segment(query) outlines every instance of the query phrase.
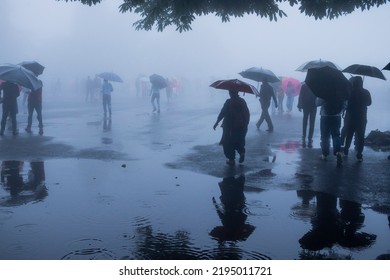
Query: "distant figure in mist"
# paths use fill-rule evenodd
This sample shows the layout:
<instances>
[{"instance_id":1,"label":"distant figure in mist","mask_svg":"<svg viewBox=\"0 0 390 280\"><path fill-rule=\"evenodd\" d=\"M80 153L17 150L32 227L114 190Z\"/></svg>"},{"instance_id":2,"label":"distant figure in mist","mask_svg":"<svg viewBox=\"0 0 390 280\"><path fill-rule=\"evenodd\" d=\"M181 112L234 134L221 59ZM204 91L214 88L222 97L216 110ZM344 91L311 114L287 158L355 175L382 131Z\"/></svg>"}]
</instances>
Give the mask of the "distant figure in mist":
<instances>
[{"instance_id":1,"label":"distant figure in mist","mask_svg":"<svg viewBox=\"0 0 390 280\"><path fill-rule=\"evenodd\" d=\"M239 163L243 163L245 159L245 139L247 132L250 116L249 110L244 99L239 96L237 91L228 90L230 98L226 100L218 116L213 128L215 130L221 120L223 120L222 125L223 133L219 144L223 146L223 152L227 159L226 163L229 165L235 165L235 153L238 152L239 156Z\"/></svg>"},{"instance_id":2,"label":"distant figure in mist","mask_svg":"<svg viewBox=\"0 0 390 280\"><path fill-rule=\"evenodd\" d=\"M157 85L156 85L152 83L151 92L151 103L153 107L153 112L161 113L160 112L160 91Z\"/></svg>"},{"instance_id":3,"label":"distant figure in mist","mask_svg":"<svg viewBox=\"0 0 390 280\"><path fill-rule=\"evenodd\" d=\"M2 93L2 115L0 132L0 136L3 136L8 116L9 116L11 120L12 126L13 135L18 135L17 126L17 122L16 117L18 110L17 98L20 94L19 87L15 84L8 81L2 83L0 87L0 98Z\"/></svg>"},{"instance_id":4,"label":"distant figure in mist","mask_svg":"<svg viewBox=\"0 0 390 280\"><path fill-rule=\"evenodd\" d=\"M31 126L32 128L32 121L34 109L36 111L38 123L39 131L39 135L43 135L43 131L42 110L42 87L34 91L31 91L28 95L27 101L28 113L27 126L24 130L28 133L32 133Z\"/></svg>"},{"instance_id":5,"label":"distant figure in mist","mask_svg":"<svg viewBox=\"0 0 390 280\"><path fill-rule=\"evenodd\" d=\"M302 146L306 148L306 135L307 137L307 143L309 148L312 148L314 128L315 126L316 113L317 113L316 97L306 83L303 83L300 90L297 107L301 113L303 111L302 134ZM307 135L307 126L309 122L309 129Z\"/></svg>"},{"instance_id":6,"label":"distant figure in mist","mask_svg":"<svg viewBox=\"0 0 390 280\"><path fill-rule=\"evenodd\" d=\"M288 113L291 113L293 108L294 99L295 95L295 89L291 81L288 81L286 88L285 94L287 99L286 101L286 105Z\"/></svg>"},{"instance_id":7,"label":"distant figure in mist","mask_svg":"<svg viewBox=\"0 0 390 280\"><path fill-rule=\"evenodd\" d=\"M111 105L111 93L113 92L113 88L111 83L108 82L108 80L104 79L101 89L102 95L103 109L104 113L104 117L108 116L107 115L107 110L110 118L112 114Z\"/></svg>"},{"instance_id":8,"label":"distant figure in mist","mask_svg":"<svg viewBox=\"0 0 390 280\"><path fill-rule=\"evenodd\" d=\"M352 85L352 89L350 98L349 98L344 121L343 133L345 136L344 151L344 155L348 155L352 140L353 136L355 137L355 142L356 157L359 162L363 161L363 157L362 153L364 148L365 133L367 121L367 107L371 105L372 101L370 92L367 89L363 88L363 79L359 76L355 76L350 79Z\"/></svg>"},{"instance_id":9,"label":"distant figure in mist","mask_svg":"<svg viewBox=\"0 0 390 280\"><path fill-rule=\"evenodd\" d=\"M263 81L260 90L260 103L262 111L261 114L260 118L256 124L256 127L259 129L264 120L265 120L268 126L267 132L273 132L274 128L271 118L268 111L271 104L271 97L273 100L276 108L278 107L278 103L274 93L274 91L272 87L267 81Z\"/></svg>"}]
</instances>

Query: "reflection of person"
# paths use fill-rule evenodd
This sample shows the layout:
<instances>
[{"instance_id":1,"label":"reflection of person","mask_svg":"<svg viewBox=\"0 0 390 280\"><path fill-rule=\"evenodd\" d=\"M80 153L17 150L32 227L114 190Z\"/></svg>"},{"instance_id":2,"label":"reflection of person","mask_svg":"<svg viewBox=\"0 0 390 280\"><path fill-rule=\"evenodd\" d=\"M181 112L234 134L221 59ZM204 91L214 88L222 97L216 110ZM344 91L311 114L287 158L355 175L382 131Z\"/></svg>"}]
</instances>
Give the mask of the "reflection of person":
<instances>
[{"instance_id":1,"label":"reflection of person","mask_svg":"<svg viewBox=\"0 0 390 280\"><path fill-rule=\"evenodd\" d=\"M331 102L320 98L316 98L316 105L321 107L320 113L321 117L320 120L320 124L321 144L322 154L321 159L326 160L330 152L330 136L332 139L333 149L333 153L336 157L338 166L342 165L341 144L340 130L341 126L341 117L346 107L347 103L344 101L339 101Z\"/></svg>"},{"instance_id":2,"label":"reflection of person","mask_svg":"<svg viewBox=\"0 0 390 280\"><path fill-rule=\"evenodd\" d=\"M230 241L245 240L253 231L255 227L247 223L246 224L247 216L244 210L245 208L245 196L243 191L245 182L245 177L242 175L236 178L234 177L225 177L219 184L221 195L220 197L221 203L220 207L213 196L213 203L215 207L222 224L222 226L215 227L210 233L211 236L221 241Z\"/></svg>"},{"instance_id":3,"label":"reflection of person","mask_svg":"<svg viewBox=\"0 0 390 280\"><path fill-rule=\"evenodd\" d=\"M111 108L111 93L113 92L113 88L111 83L110 83L105 79L102 85L102 86L101 90L102 94L103 107L104 113L105 118L108 110L109 116L110 118L112 113Z\"/></svg>"},{"instance_id":4,"label":"reflection of person","mask_svg":"<svg viewBox=\"0 0 390 280\"><path fill-rule=\"evenodd\" d=\"M304 82L301 87L297 106L300 112L303 110L302 137L302 144L305 148L306 144L306 135L308 142L308 147L311 148L313 141L313 136L315 124L316 114L317 113L316 98L308 86ZM307 135L307 125L309 121L309 130Z\"/></svg>"},{"instance_id":5,"label":"reflection of person","mask_svg":"<svg viewBox=\"0 0 390 280\"><path fill-rule=\"evenodd\" d=\"M43 136L43 130L42 111L42 87L38 89L29 93L27 102L28 104L28 122L27 126L25 130L26 132L31 133L32 122L32 118L34 110L36 111L37 115L38 124L39 130L39 134Z\"/></svg>"},{"instance_id":6,"label":"reflection of person","mask_svg":"<svg viewBox=\"0 0 390 280\"><path fill-rule=\"evenodd\" d=\"M151 103L153 107L153 112L156 112L157 109L157 113L160 113L160 91L156 84L152 84L151 91Z\"/></svg>"},{"instance_id":7,"label":"reflection of person","mask_svg":"<svg viewBox=\"0 0 390 280\"><path fill-rule=\"evenodd\" d=\"M240 156L239 159L239 164L245 161L245 139L247 132L250 116L249 110L244 99L239 96L237 91L231 91L230 89L229 94L230 98L226 100L218 116L213 128L215 130L221 120L223 119L222 125L223 131L220 143L223 147L224 154L227 159L226 163L230 165L235 165L235 152L237 151Z\"/></svg>"},{"instance_id":8,"label":"reflection of person","mask_svg":"<svg viewBox=\"0 0 390 280\"><path fill-rule=\"evenodd\" d=\"M344 148L344 154L348 155L349 150L352 140L352 139L355 134L355 144L356 156L358 161L362 161L363 157L362 154L364 147L364 143L365 133L367 121L367 106L370 106L372 102L370 92L363 87L363 80L360 76L356 76L351 78L352 88L351 95L348 101L348 104L344 121L345 143Z\"/></svg>"},{"instance_id":9,"label":"reflection of person","mask_svg":"<svg viewBox=\"0 0 390 280\"><path fill-rule=\"evenodd\" d=\"M7 81L2 83L0 87L0 97L3 92L2 102L3 100L2 107L2 115L0 132L0 136L3 136L8 116L10 117L12 124L13 135L18 135L17 126L17 122L16 117L18 110L17 101L17 97L20 95L19 88L16 84Z\"/></svg>"},{"instance_id":10,"label":"reflection of person","mask_svg":"<svg viewBox=\"0 0 390 280\"><path fill-rule=\"evenodd\" d=\"M272 132L274 128L273 125L271 118L268 111L271 103L271 98L272 98L277 109L278 105L274 92L273 88L270 86L268 82L264 81L263 80L260 90L260 103L262 111L261 114L260 118L256 124L256 127L259 129L264 120L265 120L268 126L268 132Z\"/></svg>"}]
</instances>

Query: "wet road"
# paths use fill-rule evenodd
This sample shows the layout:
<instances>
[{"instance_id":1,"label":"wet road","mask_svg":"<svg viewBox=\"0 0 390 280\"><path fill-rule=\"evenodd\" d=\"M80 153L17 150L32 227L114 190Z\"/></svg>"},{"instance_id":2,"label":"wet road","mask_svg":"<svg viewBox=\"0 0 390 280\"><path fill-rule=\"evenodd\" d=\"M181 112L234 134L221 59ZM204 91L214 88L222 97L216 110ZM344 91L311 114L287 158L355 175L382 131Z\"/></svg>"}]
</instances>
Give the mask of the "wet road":
<instances>
[{"instance_id":1,"label":"wet road","mask_svg":"<svg viewBox=\"0 0 390 280\"><path fill-rule=\"evenodd\" d=\"M87 104L83 102L48 100L44 109L45 132L44 136L23 133L15 137L7 134L0 141L0 157L3 162L2 183L0 190L0 259L303 259L307 258L374 259L381 255L390 253L390 233L388 216L390 212L390 175L387 154L366 148L363 163L357 163L352 154L345 161L343 167L337 169L335 161L320 162L318 124L315 135L314 149L302 148L300 144L300 113L274 115L275 132L271 134L256 130L255 123L259 114L258 101L252 96L246 96L252 115L247 141L247 157L244 165L231 167L225 165L221 147L217 145L222 131L212 131L212 126L225 98L223 95L205 98L179 97L168 104L163 99L161 115L152 114L149 101L122 96L113 97L113 115L111 121L103 118L101 104ZM19 114L20 129L24 127L26 115Z\"/></svg>"}]
</instances>

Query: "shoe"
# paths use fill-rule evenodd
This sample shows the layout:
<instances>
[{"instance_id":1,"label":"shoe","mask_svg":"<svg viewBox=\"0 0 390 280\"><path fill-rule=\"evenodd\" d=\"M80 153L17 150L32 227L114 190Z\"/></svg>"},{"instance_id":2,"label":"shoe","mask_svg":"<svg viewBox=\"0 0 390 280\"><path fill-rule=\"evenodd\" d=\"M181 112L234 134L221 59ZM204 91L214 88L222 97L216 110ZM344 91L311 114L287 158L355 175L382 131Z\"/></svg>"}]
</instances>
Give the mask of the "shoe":
<instances>
[{"instance_id":1,"label":"shoe","mask_svg":"<svg viewBox=\"0 0 390 280\"><path fill-rule=\"evenodd\" d=\"M358 162L362 162L363 160L362 154L357 154L357 156L356 157Z\"/></svg>"},{"instance_id":2,"label":"shoe","mask_svg":"<svg viewBox=\"0 0 390 280\"><path fill-rule=\"evenodd\" d=\"M341 166L343 161L342 156L343 155L339 152L336 153L337 166Z\"/></svg>"},{"instance_id":3,"label":"shoe","mask_svg":"<svg viewBox=\"0 0 390 280\"><path fill-rule=\"evenodd\" d=\"M43 129L40 129L39 131L39 135L43 135Z\"/></svg>"},{"instance_id":4,"label":"shoe","mask_svg":"<svg viewBox=\"0 0 390 280\"><path fill-rule=\"evenodd\" d=\"M245 159L245 153L241 153L243 154L240 154L239 161L239 163L243 163Z\"/></svg>"},{"instance_id":5,"label":"shoe","mask_svg":"<svg viewBox=\"0 0 390 280\"><path fill-rule=\"evenodd\" d=\"M313 146L313 141L314 140L310 139L308 141L308 148L312 148Z\"/></svg>"},{"instance_id":6,"label":"shoe","mask_svg":"<svg viewBox=\"0 0 390 280\"><path fill-rule=\"evenodd\" d=\"M269 132L273 132L273 129L268 129L265 131Z\"/></svg>"},{"instance_id":7,"label":"shoe","mask_svg":"<svg viewBox=\"0 0 390 280\"><path fill-rule=\"evenodd\" d=\"M235 160L228 160L230 159L226 160L226 164L231 165L231 166L235 165Z\"/></svg>"},{"instance_id":8,"label":"shoe","mask_svg":"<svg viewBox=\"0 0 390 280\"><path fill-rule=\"evenodd\" d=\"M320 159L326 161L327 160L327 156L323 154L320 156Z\"/></svg>"},{"instance_id":9,"label":"shoe","mask_svg":"<svg viewBox=\"0 0 390 280\"><path fill-rule=\"evenodd\" d=\"M19 134L19 132L17 131L13 131L13 134L14 136Z\"/></svg>"},{"instance_id":10,"label":"shoe","mask_svg":"<svg viewBox=\"0 0 390 280\"><path fill-rule=\"evenodd\" d=\"M32 130L29 128L25 128L25 131L28 133L32 133Z\"/></svg>"}]
</instances>

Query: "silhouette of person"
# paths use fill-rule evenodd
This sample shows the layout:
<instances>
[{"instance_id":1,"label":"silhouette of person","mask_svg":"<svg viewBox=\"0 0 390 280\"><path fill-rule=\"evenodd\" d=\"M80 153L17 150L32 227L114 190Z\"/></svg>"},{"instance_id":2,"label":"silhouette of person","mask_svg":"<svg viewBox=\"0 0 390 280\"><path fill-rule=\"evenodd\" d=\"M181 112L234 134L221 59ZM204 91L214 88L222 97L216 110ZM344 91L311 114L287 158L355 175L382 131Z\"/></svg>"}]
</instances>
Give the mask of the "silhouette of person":
<instances>
[{"instance_id":1,"label":"silhouette of person","mask_svg":"<svg viewBox=\"0 0 390 280\"><path fill-rule=\"evenodd\" d=\"M227 159L226 163L233 166L235 163L236 150L240 156L239 159L239 163L243 163L245 159L245 138L247 133L250 116L249 110L244 99L239 96L237 91L228 90L230 98L226 100L218 116L213 128L215 130L221 120L223 120L222 125L223 131L221 139L219 144L223 146L224 155Z\"/></svg>"},{"instance_id":2,"label":"silhouette of person","mask_svg":"<svg viewBox=\"0 0 390 280\"><path fill-rule=\"evenodd\" d=\"M265 120L268 126L267 132L273 132L274 128L271 118L269 114L269 108L271 104L271 98L272 98L277 109L278 105L276 97L274 91L272 87L267 81L263 81L260 90L260 103L262 111L261 114L260 118L256 124L256 127L259 129L264 120Z\"/></svg>"},{"instance_id":3,"label":"silhouette of person","mask_svg":"<svg viewBox=\"0 0 390 280\"><path fill-rule=\"evenodd\" d=\"M347 106L347 101L335 101L333 102L316 97L316 105L321 106L320 115L321 115L320 122L321 146L322 153L321 158L325 161L330 153L330 138L332 138L333 149L333 153L337 159L337 165L342 166L341 143L340 131L341 125L341 117Z\"/></svg>"},{"instance_id":4,"label":"silhouette of person","mask_svg":"<svg viewBox=\"0 0 390 280\"><path fill-rule=\"evenodd\" d=\"M301 87L300 92L298 99L298 103L297 107L301 113L303 111L302 134L302 144L305 148L306 144L306 135L308 142L308 147L311 148L312 146L316 115L317 111L316 98L308 86L304 82ZM309 122L309 129L307 135L307 125Z\"/></svg>"},{"instance_id":5,"label":"silhouette of person","mask_svg":"<svg viewBox=\"0 0 390 280\"><path fill-rule=\"evenodd\" d=\"M367 89L363 88L363 80L361 76L357 76L350 79L352 85L352 89L350 98L348 100L348 104L344 121L344 128L345 137L344 154L348 155L352 140L353 136L355 136L355 144L356 156L358 161L362 161L363 157L362 153L364 148L364 143L365 133L367 121L367 107L371 105L372 101L370 93Z\"/></svg>"},{"instance_id":6,"label":"silhouette of person","mask_svg":"<svg viewBox=\"0 0 390 280\"><path fill-rule=\"evenodd\" d=\"M24 130L28 133L32 132L31 128L32 126L32 119L34 110L36 111L38 123L39 130L39 134L43 136L43 130L42 109L42 87L36 90L32 90L28 95L27 105L28 107L28 121L27 126Z\"/></svg>"},{"instance_id":7,"label":"silhouette of person","mask_svg":"<svg viewBox=\"0 0 390 280\"><path fill-rule=\"evenodd\" d=\"M159 88L156 84L152 83L151 92L151 103L153 107L153 112L156 112L157 109L157 113L160 113L160 92Z\"/></svg>"},{"instance_id":8,"label":"silhouette of person","mask_svg":"<svg viewBox=\"0 0 390 280\"><path fill-rule=\"evenodd\" d=\"M109 116L110 118L112 113L111 106L111 93L113 92L113 88L111 83L108 82L108 80L104 79L101 90L102 94L103 107L104 113L104 117L108 116L107 115L107 110L109 114Z\"/></svg>"},{"instance_id":9,"label":"silhouette of person","mask_svg":"<svg viewBox=\"0 0 390 280\"><path fill-rule=\"evenodd\" d=\"M223 225L213 228L209 234L220 241L233 241L246 240L256 227L247 223L246 224L247 216L244 210L245 208L245 197L244 192L245 176L241 175L238 177L226 177L218 184L221 192L220 200L222 206L218 205L214 196L212 200L218 215Z\"/></svg>"},{"instance_id":10,"label":"silhouette of person","mask_svg":"<svg viewBox=\"0 0 390 280\"><path fill-rule=\"evenodd\" d=\"M0 89L0 97L3 92L2 101L2 115L0 132L0 136L3 136L8 116L10 117L12 124L13 135L18 135L17 126L17 121L16 117L18 110L17 99L20 93L18 85L8 81L6 81L1 84Z\"/></svg>"}]
</instances>

